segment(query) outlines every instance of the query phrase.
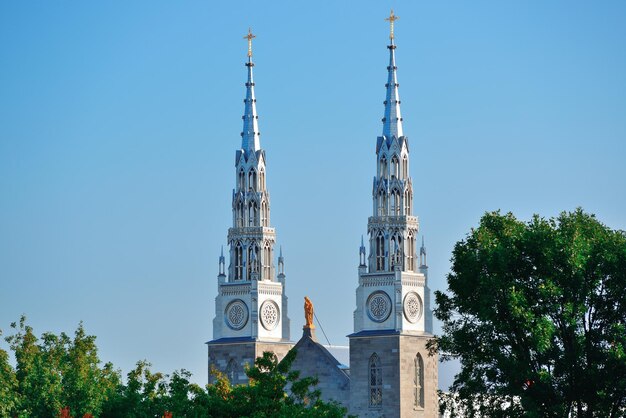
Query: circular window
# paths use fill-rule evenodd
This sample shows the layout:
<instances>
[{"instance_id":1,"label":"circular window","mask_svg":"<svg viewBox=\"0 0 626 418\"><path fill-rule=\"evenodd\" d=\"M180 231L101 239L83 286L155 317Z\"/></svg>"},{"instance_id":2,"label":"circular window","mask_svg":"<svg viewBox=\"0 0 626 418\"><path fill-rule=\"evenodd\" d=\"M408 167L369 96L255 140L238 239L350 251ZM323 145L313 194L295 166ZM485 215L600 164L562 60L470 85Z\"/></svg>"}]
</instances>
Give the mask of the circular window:
<instances>
[{"instance_id":1,"label":"circular window","mask_svg":"<svg viewBox=\"0 0 626 418\"><path fill-rule=\"evenodd\" d=\"M261 323L264 328L269 331L275 329L279 321L280 311L278 305L274 301L268 300L261 305L260 313L260 317Z\"/></svg>"},{"instance_id":2,"label":"circular window","mask_svg":"<svg viewBox=\"0 0 626 418\"><path fill-rule=\"evenodd\" d=\"M242 300L238 299L233 301L228 304L225 310L225 319L226 323L231 329L235 330L239 330L243 328L247 323L249 314L247 305Z\"/></svg>"},{"instance_id":3,"label":"circular window","mask_svg":"<svg viewBox=\"0 0 626 418\"><path fill-rule=\"evenodd\" d=\"M376 322L384 322L389 316L391 312L391 300L387 293L382 291L378 291L373 293L368 297L367 304L367 308L368 314L371 319Z\"/></svg>"},{"instance_id":4,"label":"circular window","mask_svg":"<svg viewBox=\"0 0 626 418\"><path fill-rule=\"evenodd\" d=\"M404 314L407 320L412 323L417 322L421 318L423 309L423 305L422 301L420 297L417 293L413 292L409 292L404 298L403 304L403 308Z\"/></svg>"}]
</instances>

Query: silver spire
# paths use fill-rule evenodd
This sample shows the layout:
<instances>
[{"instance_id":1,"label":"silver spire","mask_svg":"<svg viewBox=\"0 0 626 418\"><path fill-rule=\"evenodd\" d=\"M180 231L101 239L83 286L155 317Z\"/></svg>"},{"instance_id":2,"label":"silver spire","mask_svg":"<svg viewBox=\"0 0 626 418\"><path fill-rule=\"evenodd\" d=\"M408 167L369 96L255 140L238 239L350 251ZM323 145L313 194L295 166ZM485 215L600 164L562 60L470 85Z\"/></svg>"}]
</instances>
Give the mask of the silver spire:
<instances>
[{"instance_id":1,"label":"silver spire","mask_svg":"<svg viewBox=\"0 0 626 418\"><path fill-rule=\"evenodd\" d=\"M253 70L254 64L252 61L252 39L256 37L249 29L249 33L243 38L248 40L248 62L245 64L248 69L248 78L246 84L246 89L245 108L243 118L243 130L241 134L242 138L242 148L246 153L250 152L254 152L260 149L260 145L258 123L258 118L256 110L256 102L254 90Z\"/></svg>"},{"instance_id":2,"label":"silver spire","mask_svg":"<svg viewBox=\"0 0 626 418\"><path fill-rule=\"evenodd\" d=\"M389 18L385 19L390 22L390 44L388 47L390 56L389 60L389 64L387 68L388 72L388 78L386 86L386 92L385 109L383 121L383 136L390 140L394 136L397 138L403 136L402 119L400 108L400 100L398 90L399 85L397 81L395 57L395 51L396 47L394 39L394 22L399 18L394 14L392 10Z\"/></svg>"}]
</instances>

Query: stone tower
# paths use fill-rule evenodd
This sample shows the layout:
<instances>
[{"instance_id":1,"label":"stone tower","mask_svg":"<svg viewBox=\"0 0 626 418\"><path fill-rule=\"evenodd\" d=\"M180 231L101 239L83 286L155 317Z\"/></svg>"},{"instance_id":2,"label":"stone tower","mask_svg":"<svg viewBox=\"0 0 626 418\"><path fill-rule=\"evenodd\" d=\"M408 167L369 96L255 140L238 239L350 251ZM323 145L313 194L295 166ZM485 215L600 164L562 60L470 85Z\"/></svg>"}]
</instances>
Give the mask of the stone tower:
<instances>
[{"instance_id":1,"label":"stone tower","mask_svg":"<svg viewBox=\"0 0 626 418\"><path fill-rule=\"evenodd\" d=\"M246 94L241 147L235 154L235 186L232 196L233 225L228 231L229 258L230 262L226 270L223 250L219 260L218 293L215 302L215 317L213 321L213 340L208 342L209 383L215 381L210 372L214 368L226 374L234 385L248 381L243 369L246 363L250 364L265 351L272 351L281 359L293 345L289 340L290 326L287 314L287 298L285 292L284 260L281 253L278 259L278 275L274 265L275 230L270 225L270 197L266 184L266 160L265 153L260 144L253 75L252 40L255 36L250 31L247 36L248 48Z\"/></svg>"},{"instance_id":2,"label":"stone tower","mask_svg":"<svg viewBox=\"0 0 626 418\"><path fill-rule=\"evenodd\" d=\"M437 393L437 357L428 355L426 344L432 336L432 317L427 280L426 252L423 245L418 259L416 240L419 228L418 218L413 215L413 186L409 170L409 142L403 131L397 79L393 25L397 17L392 12L387 20L391 23L388 73L382 135L376 139L376 174L373 180L373 215L368 219L369 257L362 239L360 251L359 283L356 293L356 309L354 313L354 333L350 335L350 413L363 417L434 417L438 416Z\"/></svg>"}]
</instances>

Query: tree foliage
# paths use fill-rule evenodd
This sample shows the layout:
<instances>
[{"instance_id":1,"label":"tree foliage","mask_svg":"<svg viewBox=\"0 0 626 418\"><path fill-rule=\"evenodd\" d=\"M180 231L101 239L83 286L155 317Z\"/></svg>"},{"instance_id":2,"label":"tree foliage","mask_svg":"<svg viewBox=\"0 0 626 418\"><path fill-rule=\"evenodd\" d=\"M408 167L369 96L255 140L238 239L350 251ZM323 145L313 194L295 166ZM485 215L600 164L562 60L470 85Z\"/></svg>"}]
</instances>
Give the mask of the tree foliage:
<instances>
[{"instance_id":1,"label":"tree foliage","mask_svg":"<svg viewBox=\"0 0 626 418\"><path fill-rule=\"evenodd\" d=\"M39 339L23 316L19 322L11 324L13 334L5 338L15 358L15 367L11 364L9 352L0 348L0 417L126 417L130 418L177 417L201 418L212 417L344 417L347 410L336 403L321 402L319 391L314 389L317 381L312 377L299 378L298 373L290 369L296 354L293 350L279 363L272 353L264 353L246 372L250 379L250 384L232 386L226 377L218 373L217 382L204 388L190 382L191 374L185 370L176 371L169 375L151 371L147 361L138 361L136 367L128 373L124 382L119 371L110 362L103 365L98 357L94 336L87 335L81 322L72 339L66 334L44 333Z\"/></svg>"},{"instance_id":2,"label":"tree foliage","mask_svg":"<svg viewBox=\"0 0 626 418\"><path fill-rule=\"evenodd\" d=\"M459 416L598 417L624 416L626 412L626 240L625 232L612 230L579 209L572 213L563 213L555 219L545 219L535 216L528 224L517 220L512 214L488 213L483 216L478 227L454 247L447 293L436 292L437 308L434 313L443 323L443 336L437 340L443 359L459 358L462 367L451 388L451 395L444 399L443 407Z\"/></svg>"}]
</instances>

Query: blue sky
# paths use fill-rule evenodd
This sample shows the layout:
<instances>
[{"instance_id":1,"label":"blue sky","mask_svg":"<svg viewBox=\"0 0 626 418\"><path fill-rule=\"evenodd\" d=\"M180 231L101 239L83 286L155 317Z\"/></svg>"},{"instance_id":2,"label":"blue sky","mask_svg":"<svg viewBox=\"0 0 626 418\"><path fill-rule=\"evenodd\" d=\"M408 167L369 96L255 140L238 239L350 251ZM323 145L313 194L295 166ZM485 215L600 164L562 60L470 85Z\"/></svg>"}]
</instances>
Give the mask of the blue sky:
<instances>
[{"instance_id":1,"label":"blue sky","mask_svg":"<svg viewBox=\"0 0 626 418\"><path fill-rule=\"evenodd\" d=\"M626 2L546 1L477 1L243 2L0 2L0 329L25 313L37 331L73 331L80 320L98 339L101 358L128 371L138 359L149 359L160 372L188 368L200 384L206 382L206 341L211 339L218 257L230 223L235 151L239 146L243 107L247 28L254 30L255 76L261 141L269 159L267 181L272 197L272 222L284 251L293 339L300 337L302 297L308 294L332 344L346 344L352 325L360 238L371 210L371 181L375 166L375 141L381 131L387 59L388 26L384 19L392 6L400 18L396 26L398 76L405 132L411 143L411 171L416 189L414 206L428 247L431 289L444 290L451 249L488 210L502 209L527 220L535 212L547 217L581 206L613 228L626 230Z\"/></svg>"}]
</instances>

